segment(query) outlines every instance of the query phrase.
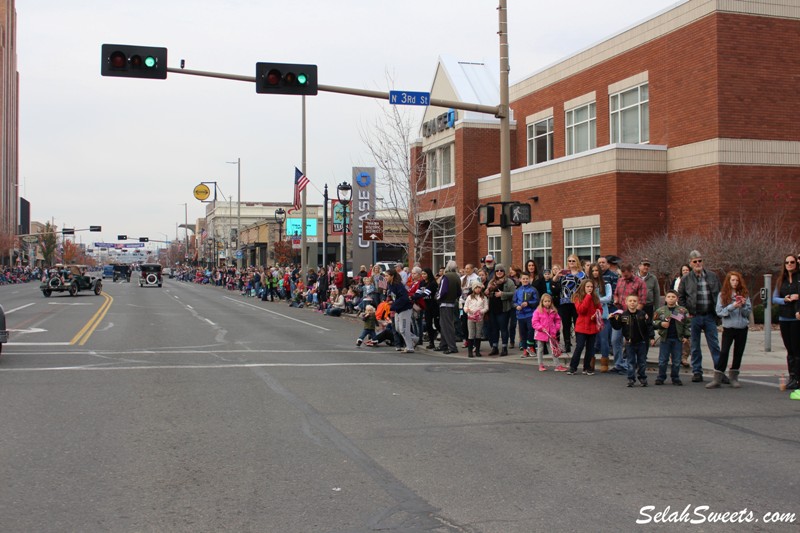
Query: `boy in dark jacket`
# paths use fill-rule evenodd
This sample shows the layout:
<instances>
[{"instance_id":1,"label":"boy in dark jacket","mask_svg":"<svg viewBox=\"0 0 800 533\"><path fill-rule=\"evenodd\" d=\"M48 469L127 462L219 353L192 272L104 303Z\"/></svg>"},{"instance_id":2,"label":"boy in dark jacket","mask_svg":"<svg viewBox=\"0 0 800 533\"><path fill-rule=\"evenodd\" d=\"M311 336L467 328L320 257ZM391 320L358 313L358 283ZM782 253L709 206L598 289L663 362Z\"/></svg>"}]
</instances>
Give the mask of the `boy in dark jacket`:
<instances>
[{"instance_id":1,"label":"boy in dark jacket","mask_svg":"<svg viewBox=\"0 0 800 533\"><path fill-rule=\"evenodd\" d=\"M626 309L623 313L610 316L611 324L614 329L621 330L624 338L625 356L628 363L628 387L633 387L635 383L635 378L638 372L638 379L642 387L647 387L646 366L647 362L648 340L651 346L655 344L653 324L650 317L642 310L638 310L638 296L631 294L626 299Z\"/></svg>"}]
</instances>

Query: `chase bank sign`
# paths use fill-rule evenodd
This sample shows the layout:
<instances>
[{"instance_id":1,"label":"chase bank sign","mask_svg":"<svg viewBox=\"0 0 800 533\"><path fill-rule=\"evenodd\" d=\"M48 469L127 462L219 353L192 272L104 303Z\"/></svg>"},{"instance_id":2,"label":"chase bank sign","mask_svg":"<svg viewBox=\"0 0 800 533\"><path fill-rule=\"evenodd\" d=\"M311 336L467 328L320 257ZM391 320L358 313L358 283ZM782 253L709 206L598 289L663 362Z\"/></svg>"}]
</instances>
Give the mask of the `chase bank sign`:
<instances>
[{"instance_id":1,"label":"chase bank sign","mask_svg":"<svg viewBox=\"0 0 800 533\"><path fill-rule=\"evenodd\" d=\"M456 120L458 119L457 110L451 109L446 112L422 124L422 133L425 138L429 137L444 130L454 128Z\"/></svg>"}]
</instances>

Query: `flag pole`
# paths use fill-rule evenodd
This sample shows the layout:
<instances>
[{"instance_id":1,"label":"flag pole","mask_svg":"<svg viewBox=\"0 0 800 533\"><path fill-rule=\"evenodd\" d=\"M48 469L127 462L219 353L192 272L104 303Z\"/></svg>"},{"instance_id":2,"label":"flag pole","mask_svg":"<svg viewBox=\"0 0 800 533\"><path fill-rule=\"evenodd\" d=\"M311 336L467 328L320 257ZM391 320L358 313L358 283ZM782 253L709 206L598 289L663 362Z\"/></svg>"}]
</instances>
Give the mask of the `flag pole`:
<instances>
[{"instance_id":1,"label":"flag pole","mask_svg":"<svg viewBox=\"0 0 800 533\"><path fill-rule=\"evenodd\" d=\"M307 197L306 186L302 191L302 210L301 233L301 264L300 268L301 274L301 279L305 279L304 276L308 269L307 246ZM302 97L302 141L301 168L303 175L307 177L306 158L306 98L304 94Z\"/></svg>"}]
</instances>

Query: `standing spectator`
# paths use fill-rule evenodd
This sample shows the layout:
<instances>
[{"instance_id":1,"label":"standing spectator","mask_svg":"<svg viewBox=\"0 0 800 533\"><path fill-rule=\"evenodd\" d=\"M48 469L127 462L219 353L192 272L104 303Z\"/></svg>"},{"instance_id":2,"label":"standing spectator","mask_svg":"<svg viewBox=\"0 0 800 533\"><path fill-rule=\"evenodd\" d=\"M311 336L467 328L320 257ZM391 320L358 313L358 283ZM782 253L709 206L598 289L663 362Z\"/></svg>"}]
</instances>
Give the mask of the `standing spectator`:
<instances>
[{"instance_id":1,"label":"standing spectator","mask_svg":"<svg viewBox=\"0 0 800 533\"><path fill-rule=\"evenodd\" d=\"M527 273L523 273L520 280L521 284L515 292L513 302L516 313L520 334L520 342L524 345L522 357L533 357L536 347L535 333L531 325L531 321L533 313L538 305L539 295L537 291L530 283L530 278Z\"/></svg>"},{"instance_id":2,"label":"standing spectator","mask_svg":"<svg viewBox=\"0 0 800 533\"><path fill-rule=\"evenodd\" d=\"M682 385L679 374L680 368L681 346L689 346L690 334L690 323L687 309L677 305L678 299L678 294L676 290L668 289L665 295L665 305L654 312L653 323L660 338L659 359L659 369L655 385L663 385L666 379L667 362L672 358L671 375L672 384L678 386Z\"/></svg>"},{"instance_id":3,"label":"standing spectator","mask_svg":"<svg viewBox=\"0 0 800 533\"><path fill-rule=\"evenodd\" d=\"M655 309L660 303L660 291L658 281L654 275L650 273L650 260L645 258L640 261L638 275L644 282L647 290L646 299L643 309L649 318L653 318Z\"/></svg>"},{"instance_id":4,"label":"standing spectator","mask_svg":"<svg viewBox=\"0 0 800 533\"><path fill-rule=\"evenodd\" d=\"M752 306L747 287L741 274L733 270L726 275L716 302L716 315L722 318L723 333L719 359L716 364L713 381L706 385L707 389L719 388L726 370L731 346L735 349L733 359L728 377L732 388L740 388L741 386L738 380L740 366L746 343Z\"/></svg>"},{"instance_id":5,"label":"standing spectator","mask_svg":"<svg viewBox=\"0 0 800 533\"><path fill-rule=\"evenodd\" d=\"M691 362L693 375L692 382L703 382L702 355L700 341L700 335L703 331L715 366L719 359L719 345L716 319L715 306L720 290L720 282L715 273L704 269L702 256L699 251L694 250L689 253L692 272L683 277L679 289L679 304L687 308L691 317ZM723 376L723 383L728 383L728 378Z\"/></svg>"},{"instance_id":6,"label":"standing spectator","mask_svg":"<svg viewBox=\"0 0 800 533\"><path fill-rule=\"evenodd\" d=\"M470 293L464 304L464 312L468 320L467 334L468 342L468 357L482 357L480 350L483 333L482 335L484 318L488 310L488 300L483 293L484 288L480 281L474 281Z\"/></svg>"},{"instance_id":7,"label":"standing spectator","mask_svg":"<svg viewBox=\"0 0 800 533\"><path fill-rule=\"evenodd\" d=\"M652 319L647 317L642 308L642 303L635 294L629 294L626 299L626 310L621 314L612 315L611 322L613 328L621 330L625 340L626 357L628 361L628 387L633 387L637 376L642 387L647 387L646 366L647 362L648 340L651 346L655 344L654 332Z\"/></svg>"},{"instance_id":8,"label":"standing spectator","mask_svg":"<svg viewBox=\"0 0 800 533\"><path fill-rule=\"evenodd\" d=\"M575 327L576 337L576 346L570 362L570 368L567 375L573 375L577 373L577 367L580 361L581 353L585 348L583 375L593 375L592 360L594 356L595 336L599 330L597 317L602 315L602 306L593 281L585 279L575 292L573 298L578 317Z\"/></svg>"},{"instance_id":9,"label":"standing spectator","mask_svg":"<svg viewBox=\"0 0 800 533\"><path fill-rule=\"evenodd\" d=\"M540 274L538 265L534 259L530 259L526 262L525 271L529 277L531 286L535 288L540 297L547 291L545 285L545 280L542 274Z\"/></svg>"},{"instance_id":10,"label":"standing spectator","mask_svg":"<svg viewBox=\"0 0 800 533\"><path fill-rule=\"evenodd\" d=\"M457 265L455 261L449 260L445 267L445 271L439 282L439 289L438 294L441 334L441 341L439 347L434 351L442 351L446 354L454 353L458 353L455 334L455 312L459 297L461 293L461 281L457 271Z\"/></svg>"},{"instance_id":11,"label":"standing spectator","mask_svg":"<svg viewBox=\"0 0 800 533\"><path fill-rule=\"evenodd\" d=\"M493 348L489 355L498 355L502 357L508 355L508 323L509 311L513 304L513 298L516 288L512 281L507 278L505 266L498 263L495 268L495 276L489 282L487 289L487 296L489 300L488 324L489 340ZM502 341L502 350L498 351L499 341Z\"/></svg>"},{"instance_id":12,"label":"standing spectator","mask_svg":"<svg viewBox=\"0 0 800 533\"><path fill-rule=\"evenodd\" d=\"M617 309L621 310L625 310L627 305L627 297L631 295L637 295L637 305L639 310L643 309L643 304L646 300L646 287L643 281L638 277L633 275L633 264L625 263L621 268L621 275L617 282L617 286L614 296L614 302ZM623 343L623 333L621 328L615 327L612 336L612 343L614 350L614 367L609 371L612 373L623 374L628 374L628 362L622 347Z\"/></svg>"},{"instance_id":13,"label":"standing spectator","mask_svg":"<svg viewBox=\"0 0 800 533\"><path fill-rule=\"evenodd\" d=\"M773 304L779 305L779 323L782 339L787 352L787 364L789 375L789 380L786 388L792 390L800 388L799 379L800 381L800 316L798 316L798 305L800 305L800 276L798 272L798 256L794 254L788 254L785 258L783 268L776 281L776 286L773 293Z\"/></svg>"},{"instance_id":14,"label":"standing spectator","mask_svg":"<svg viewBox=\"0 0 800 533\"><path fill-rule=\"evenodd\" d=\"M393 296L393 301L391 308L395 315L395 325L397 332L402 338L405 344L405 349L402 351L398 346L397 350L406 353L414 353L414 349L416 342L411 329L412 313L412 309L413 305L399 271L389 271L387 276L388 290Z\"/></svg>"},{"instance_id":15,"label":"standing spectator","mask_svg":"<svg viewBox=\"0 0 800 533\"><path fill-rule=\"evenodd\" d=\"M412 311L412 331L417 338L417 345L422 344L424 324L426 290L423 285L423 271L419 266L415 266L411 271L410 277L408 281L408 292L413 305Z\"/></svg>"},{"instance_id":16,"label":"standing spectator","mask_svg":"<svg viewBox=\"0 0 800 533\"><path fill-rule=\"evenodd\" d=\"M680 270L672 279L667 282L666 290L674 290L677 294L680 287L680 282L683 277L691 272L691 267L687 264L682 265ZM690 366L689 362L690 350L690 343L682 343L681 350L682 348L681 357L681 365L686 368Z\"/></svg>"},{"instance_id":17,"label":"standing spectator","mask_svg":"<svg viewBox=\"0 0 800 533\"><path fill-rule=\"evenodd\" d=\"M386 279L379 265L374 265L372 269L372 273L373 283L375 287L375 294L373 297L375 304L379 304L385 296L387 286Z\"/></svg>"},{"instance_id":18,"label":"standing spectator","mask_svg":"<svg viewBox=\"0 0 800 533\"><path fill-rule=\"evenodd\" d=\"M553 278L555 282L559 283L560 289L560 299L558 309L562 322L563 340L566 352L571 351L571 340L573 327L577 320L577 313L575 305L572 298L585 276L580 264L578 256L572 253L567 260L567 269L553 273Z\"/></svg>"},{"instance_id":19,"label":"standing spectator","mask_svg":"<svg viewBox=\"0 0 800 533\"><path fill-rule=\"evenodd\" d=\"M486 272L488 280L490 280L494 278L495 269L496 267L494 258L492 254L489 254L485 256L482 269Z\"/></svg>"},{"instance_id":20,"label":"standing spectator","mask_svg":"<svg viewBox=\"0 0 800 533\"><path fill-rule=\"evenodd\" d=\"M539 371L547 371L543 363L544 348L552 340L556 338L561 328L560 319L554 304L552 294L546 293L541 296L539 305L532 316L531 325L535 332L535 338L537 342L537 355L539 367ZM554 371L559 372L567 371L567 368L562 365L556 351L553 352L554 367Z\"/></svg>"},{"instance_id":21,"label":"standing spectator","mask_svg":"<svg viewBox=\"0 0 800 533\"><path fill-rule=\"evenodd\" d=\"M509 339L509 345L513 347L516 342L516 332L518 324L517 321L516 306L512 305L509 311L508 333ZM522 271L521 267L512 265L508 270L507 277L515 284L515 290L521 286L521 277ZM521 338L519 346L520 350L524 349L525 340Z\"/></svg>"},{"instance_id":22,"label":"standing spectator","mask_svg":"<svg viewBox=\"0 0 800 533\"><path fill-rule=\"evenodd\" d=\"M461 330L461 337L466 340L464 346L467 346L468 335L467 328L467 314L463 310L465 300L471 292L472 284L476 281L482 281L472 264L466 264L461 277L461 294L458 301L459 305L459 309L457 321L457 325ZM457 327L456 337L459 338L459 332Z\"/></svg>"},{"instance_id":23,"label":"standing spectator","mask_svg":"<svg viewBox=\"0 0 800 533\"><path fill-rule=\"evenodd\" d=\"M427 293L425 297L425 320L426 330L428 337L427 349L434 349L438 332L440 328L439 317L439 303L436 298L438 291L438 286L434 274L430 268L424 268L422 275L424 286Z\"/></svg>"},{"instance_id":24,"label":"standing spectator","mask_svg":"<svg viewBox=\"0 0 800 533\"><path fill-rule=\"evenodd\" d=\"M610 337L609 332L612 328L609 325L609 309L608 305L613 302L613 295L610 284L602 277L601 268L597 262L589 266L589 273L588 277L593 281L602 309L602 318L604 326L598 333L595 345L595 353L601 353L601 372L607 372L608 368L610 348Z\"/></svg>"}]
</instances>

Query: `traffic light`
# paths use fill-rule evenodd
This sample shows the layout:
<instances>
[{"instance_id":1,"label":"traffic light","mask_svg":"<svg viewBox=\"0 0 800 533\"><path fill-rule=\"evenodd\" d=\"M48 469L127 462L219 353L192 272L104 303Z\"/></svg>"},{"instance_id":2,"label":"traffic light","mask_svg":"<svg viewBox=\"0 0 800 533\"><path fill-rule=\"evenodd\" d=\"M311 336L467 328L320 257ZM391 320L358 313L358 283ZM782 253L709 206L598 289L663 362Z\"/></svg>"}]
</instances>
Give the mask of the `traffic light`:
<instances>
[{"instance_id":1,"label":"traffic light","mask_svg":"<svg viewBox=\"0 0 800 533\"><path fill-rule=\"evenodd\" d=\"M127 235L118 235L117 238L119 240L127 240Z\"/></svg>"},{"instance_id":2,"label":"traffic light","mask_svg":"<svg viewBox=\"0 0 800 533\"><path fill-rule=\"evenodd\" d=\"M74 235L75 233L75 229L73 228L63 228L61 232L63 236L64 235Z\"/></svg>"},{"instance_id":3,"label":"traffic light","mask_svg":"<svg viewBox=\"0 0 800 533\"><path fill-rule=\"evenodd\" d=\"M519 225L531 222L531 204L514 202L504 205L504 214L508 225Z\"/></svg>"},{"instance_id":4,"label":"traffic light","mask_svg":"<svg viewBox=\"0 0 800 533\"><path fill-rule=\"evenodd\" d=\"M106 76L157 79L167 79L167 49L162 47L154 47L127 45L102 44L101 75Z\"/></svg>"},{"instance_id":5,"label":"traffic light","mask_svg":"<svg viewBox=\"0 0 800 533\"><path fill-rule=\"evenodd\" d=\"M494 206L488 205L480 205L479 208L479 224L484 225L493 225L495 217L495 213Z\"/></svg>"},{"instance_id":6,"label":"traffic light","mask_svg":"<svg viewBox=\"0 0 800 533\"><path fill-rule=\"evenodd\" d=\"M316 95L318 91L317 82L317 65L272 63L264 63L258 62L256 66L256 92L262 94Z\"/></svg>"},{"instance_id":7,"label":"traffic light","mask_svg":"<svg viewBox=\"0 0 800 533\"><path fill-rule=\"evenodd\" d=\"M102 227L100 226L90 226L89 229L90 232L98 232L102 231Z\"/></svg>"},{"instance_id":8,"label":"traffic light","mask_svg":"<svg viewBox=\"0 0 800 533\"><path fill-rule=\"evenodd\" d=\"M147 237L140 237L139 240L139 242L143 242L144 243L149 242L149 238Z\"/></svg>"}]
</instances>

